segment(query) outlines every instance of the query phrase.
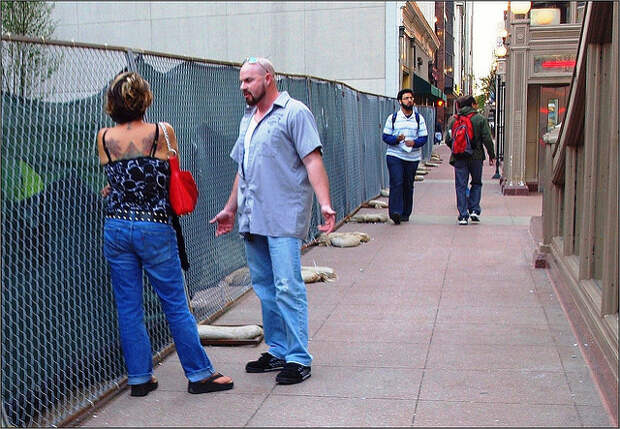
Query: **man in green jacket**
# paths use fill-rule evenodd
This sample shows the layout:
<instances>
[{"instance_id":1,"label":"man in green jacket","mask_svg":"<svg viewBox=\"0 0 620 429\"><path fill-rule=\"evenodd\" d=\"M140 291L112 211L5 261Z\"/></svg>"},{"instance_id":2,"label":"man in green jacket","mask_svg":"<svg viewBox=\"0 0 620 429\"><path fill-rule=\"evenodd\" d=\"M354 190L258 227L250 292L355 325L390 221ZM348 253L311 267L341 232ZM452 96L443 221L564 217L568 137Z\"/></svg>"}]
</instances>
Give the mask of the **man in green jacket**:
<instances>
[{"instance_id":1,"label":"man in green jacket","mask_svg":"<svg viewBox=\"0 0 620 429\"><path fill-rule=\"evenodd\" d=\"M452 154L449 161L455 170L455 184L459 225L467 225L471 217L471 222L479 222L481 213L480 202L481 196L483 163L485 159L484 146L489 156L489 165L493 167L495 158L492 139L488 122L483 116L476 112L470 119L472 124L474 135L472 142L473 153ZM468 115L475 111L474 106L475 100L473 96L468 95L457 98L455 105L459 116ZM452 127L456 119L454 114L448 121L445 143L452 149ZM468 179L471 174L471 188L468 196L467 192Z\"/></svg>"}]
</instances>

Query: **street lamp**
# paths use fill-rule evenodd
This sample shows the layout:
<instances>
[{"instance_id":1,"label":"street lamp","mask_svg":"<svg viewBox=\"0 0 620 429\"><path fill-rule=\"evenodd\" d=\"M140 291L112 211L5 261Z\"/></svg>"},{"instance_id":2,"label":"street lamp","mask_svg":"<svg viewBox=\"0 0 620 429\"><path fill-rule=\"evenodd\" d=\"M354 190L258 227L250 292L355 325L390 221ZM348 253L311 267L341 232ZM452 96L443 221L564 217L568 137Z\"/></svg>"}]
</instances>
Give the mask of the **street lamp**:
<instances>
[{"instance_id":1,"label":"street lamp","mask_svg":"<svg viewBox=\"0 0 620 429\"><path fill-rule=\"evenodd\" d=\"M495 172L492 178L495 179L502 179L499 171L500 157L500 125L502 134L503 136L503 122L501 125L499 121L504 121L503 115L504 105L504 98L502 94L500 94L500 79L501 81L500 73L497 72L497 61L495 64L495 98L494 125L495 149L496 160L495 158ZM505 51L505 47L502 44L502 46Z\"/></svg>"},{"instance_id":2,"label":"street lamp","mask_svg":"<svg viewBox=\"0 0 620 429\"><path fill-rule=\"evenodd\" d=\"M514 2L510 2L510 8L515 15L519 14L520 15L524 15L528 13L531 7L531 1L512 1Z\"/></svg>"},{"instance_id":3,"label":"street lamp","mask_svg":"<svg viewBox=\"0 0 620 429\"><path fill-rule=\"evenodd\" d=\"M507 52L507 51L506 47L502 44L495 49L495 52L496 56L501 58L502 57L506 56Z\"/></svg>"}]
</instances>

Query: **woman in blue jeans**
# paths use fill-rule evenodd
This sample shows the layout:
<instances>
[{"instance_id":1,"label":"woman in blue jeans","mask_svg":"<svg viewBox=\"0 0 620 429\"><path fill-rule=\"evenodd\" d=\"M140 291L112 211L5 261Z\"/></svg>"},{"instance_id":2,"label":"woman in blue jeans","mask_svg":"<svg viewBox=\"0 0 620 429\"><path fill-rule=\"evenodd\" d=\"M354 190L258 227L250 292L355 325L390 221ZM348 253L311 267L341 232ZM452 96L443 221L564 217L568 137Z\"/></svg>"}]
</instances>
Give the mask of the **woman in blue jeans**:
<instances>
[{"instance_id":1,"label":"woman in blue jeans","mask_svg":"<svg viewBox=\"0 0 620 429\"><path fill-rule=\"evenodd\" d=\"M171 224L171 208L168 197L170 172L167 146L159 126L165 126L173 149L179 150L173 128L167 123L156 124L144 122L144 113L154 99L148 82L135 72L126 72L118 75L110 85L106 96L105 111L116 123L114 127L100 129L97 135L98 153L109 183L104 190L107 200L106 217L104 229L104 253L109 265L117 310L121 344L128 373L128 380L132 396L144 396L159 386L153 374L151 344L145 327L142 295L143 291L143 268L159 298L170 328L181 364L188 379L188 392L197 394L230 389L234 386L231 379L216 372L200 342L196 322L189 309L185 293L175 231Z\"/></svg>"}]
</instances>

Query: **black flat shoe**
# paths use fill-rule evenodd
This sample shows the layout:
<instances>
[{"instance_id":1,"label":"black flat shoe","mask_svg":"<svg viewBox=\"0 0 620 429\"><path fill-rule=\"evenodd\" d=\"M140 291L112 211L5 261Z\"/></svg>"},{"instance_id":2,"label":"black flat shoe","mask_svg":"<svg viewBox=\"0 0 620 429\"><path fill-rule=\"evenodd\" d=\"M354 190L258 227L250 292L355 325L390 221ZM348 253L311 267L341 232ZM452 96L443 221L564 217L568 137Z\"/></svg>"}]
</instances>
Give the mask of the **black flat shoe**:
<instances>
[{"instance_id":1,"label":"black flat shoe","mask_svg":"<svg viewBox=\"0 0 620 429\"><path fill-rule=\"evenodd\" d=\"M213 392L228 390L233 388L234 384L232 381L229 383L215 383L215 379L216 380L225 376L219 373L215 373L207 379L196 382L188 382L188 392L193 394L197 394Z\"/></svg>"},{"instance_id":2,"label":"black flat shoe","mask_svg":"<svg viewBox=\"0 0 620 429\"><path fill-rule=\"evenodd\" d=\"M135 385L131 385L131 391L130 396L140 397L145 396L150 392L156 390L158 386L158 381L153 377L151 380L145 383Z\"/></svg>"}]
</instances>

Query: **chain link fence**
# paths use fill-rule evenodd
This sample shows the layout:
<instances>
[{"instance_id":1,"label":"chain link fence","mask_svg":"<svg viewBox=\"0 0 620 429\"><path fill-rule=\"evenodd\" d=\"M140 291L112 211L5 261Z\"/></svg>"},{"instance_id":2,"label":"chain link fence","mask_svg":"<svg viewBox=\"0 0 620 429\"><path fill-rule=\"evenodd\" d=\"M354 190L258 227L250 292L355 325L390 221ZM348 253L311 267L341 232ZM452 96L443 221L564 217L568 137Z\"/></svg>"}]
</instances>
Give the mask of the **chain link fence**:
<instances>
[{"instance_id":1,"label":"chain link fence","mask_svg":"<svg viewBox=\"0 0 620 429\"><path fill-rule=\"evenodd\" d=\"M247 265L241 241L235 232L216 239L208 222L226 203L237 167L228 155L235 141L245 102L239 92L238 65L117 48L60 42L46 42L2 36L2 146L1 159L2 247L2 426L57 426L71 421L74 416L126 384L111 286L102 248L104 200L99 193L106 180L96 154L95 135L99 128L114 125L103 111L104 96L107 86L116 74L124 70L136 70L150 82L155 101L147 113L147 121L167 121L176 129L182 166L192 171L201 193L195 213L181 219L191 266L185 276L192 309L198 321L211 321L251 287L247 275L230 282L230 274ZM344 84L310 77L279 74L279 87L306 104L314 112L324 150L324 157L338 222L364 201L377 195L388 179L381 133L387 116L398 107L395 99L358 92ZM144 287L145 320L156 360L171 350L172 340L158 300L150 287ZM315 203L307 243L317 236L321 215ZM434 110L428 106L419 108L433 134ZM431 143L424 158L430 157Z\"/></svg>"}]
</instances>

